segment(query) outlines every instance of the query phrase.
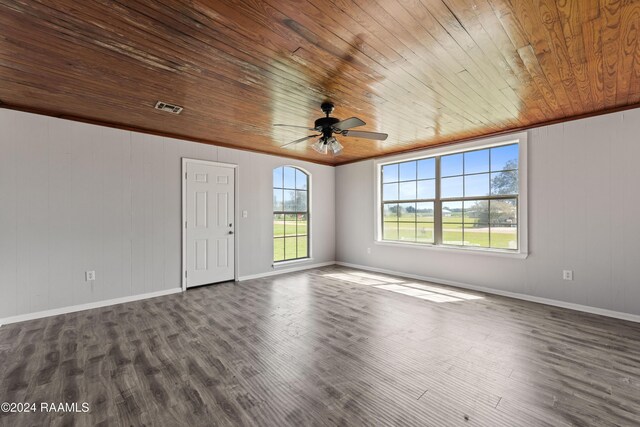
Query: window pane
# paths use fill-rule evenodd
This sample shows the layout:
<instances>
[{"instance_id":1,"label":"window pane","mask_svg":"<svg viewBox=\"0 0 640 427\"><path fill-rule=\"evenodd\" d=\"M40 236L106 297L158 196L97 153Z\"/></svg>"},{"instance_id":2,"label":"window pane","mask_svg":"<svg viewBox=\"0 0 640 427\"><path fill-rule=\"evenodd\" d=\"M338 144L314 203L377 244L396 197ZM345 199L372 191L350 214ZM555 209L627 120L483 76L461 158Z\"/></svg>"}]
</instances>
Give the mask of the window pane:
<instances>
[{"instance_id":1,"label":"window pane","mask_svg":"<svg viewBox=\"0 0 640 427\"><path fill-rule=\"evenodd\" d=\"M518 150L518 143L506 146L491 148L491 171L498 171L510 169L518 169L518 159L519 155Z\"/></svg>"},{"instance_id":2,"label":"window pane","mask_svg":"<svg viewBox=\"0 0 640 427\"><path fill-rule=\"evenodd\" d=\"M490 240L492 248L507 249L518 249L517 234L518 230L517 225L507 225L497 226L491 225L490 232Z\"/></svg>"},{"instance_id":3,"label":"window pane","mask_svg":"<svg viewBox=\"0 0 640 427\"><path fill-rule=\"evenodd\" d=\"M417 199L435 199L435 179L431 179L429 180L423 180L417 182Z\"/></svg>"},{"instance_id":4,"label":"window pane","mask_svg":"<svg viewBox=\"0 0 640 427\"><path fill-rule=\"evenodd\" d=\"M407 181L411 180L416 181L416 161L412 161L399 164L399 177L400 181Z\"/></svg>"},{"instance_id":5,"label":"window pane","mask_svg":"<svg viewBox=\"0 0 640 427\"><path fill-rule=\"evenodd\" d=\"M462 201L458 202L442 202L442 223L462 223Z\"/></svg>"},{"instance_id":6,"label":"window pane","mask_svg":"<svg viewBox=\"0 0 640 427\"><path fill-rule=\"evenodd\" d=\"M274 261L280 261L284 260L284 239L282 238L277 238L275 239L274 240Z\"/></svg>"},{"instance_id":7,"label":"window pane","mask_svg":"<svg viewBox=\"0 0 640 427\"><path fill-rule=\"evenodd\" d=\"M307 191L302 191L298 190L297 192L296 190L296 210L299 212L306 212L307 210Z\"/></svg>"},{"instance_id":8,"label":"window pane","mask_svg":"<svg viewBox=\"0 0 640 427\"><path fill-rule=\"evenodd\" d=\"M274 212L287 212L285 213L275 213L273 219L274 249L274 262L293 259L308 257L306 248L298 254L298 236L308 240L308 214L295 212L308 212L308 175L297 168L285 166L273 169L274 188L273 193Z\"/></svg>"},{"instance_id":9,"label":"window pane","mask_svg":"<svg viewBox=\"0 0 640 427\"><path fill-rule=\"evenodd\" d=\"M296 178L296 189L306 190L307 188L307 176L305 173L300 170L296 169L295 172Z\"/></svg>"},{"instance_id":10,"label":"window pane","mask_svg":"<svg viewBox=\"0 0 640 427\"><path fill-rule=\"evenodd\" d=\"M463 245L462 234L462 224L443 224L442 237L443 243L449 245Z\"/></svg>"},{"instance_id":11,"label":"window pane","mask_svg":"<svg viewBox=\"0 0 640 427\"><path fill-rule=\"evenodd\" d=\"M463 178L461 175L460 177L446 178L441 178L441 197L444 198L463 197Z\"/></svg>"},{"instance_id":12,"label":"window pane","mask_svg":"<svg viewBox=\"0 0 640 427\"><path fill-rule=\"evenodd\" d=\"M469 175L464 177L464 193L465 197L484 196L489 195L489 174Z\"/></svg>"},{"instance_id":13,"label":"window pane","mask_svg":"<svg viewBox=\"0 0 640 427\"><path fill-rule=\"evenodd\" d=\"M434 206L433 202L421 202L416 204L416 209L417 221L432 222L434 221Z\"/></svg>"},{"instance_id":14,"label":"window pane","mask_svg":"<svg viewBox=\"0 0 640 427\"><path fill-rule=\"evenodd\" d=\"M398 219L398 204L394 203L390 204L384 204L383 211L383 215L384 221L397 221Z\"/></svg>"},{"instance_id":15,"label":"window pane","mask_svg":"<svg viewBox=\"0 0 640 427\"><path fill-rule=\"evenodd\" d=\"M283 237L284 235L284 215L282 214L275 214L274 216L273 229L273 233L274 237Z\"/></svg>"},{"instance_id":16,"label":"window pane","mask_svg":"<svg viewBox=\"0 0 640 427\"><path fill-rule=\"evenodd\" d=\"M297 252L296 237L286 237L284 238L285 244L285 259L293 259L297 258Z\"/></svg>"},{"instance_id":17,"label":"window pane","mask_svg":"<svg viewBox=\"0 0 640 427\"><path fill-rule=\"evenodd\" d=\"M296 222L295 215L287 215L285 220L285 224L284 231L286 236L292 236L296 235L297 231L297 227Z\"/></svg>"},{"instance_id":18,"label":"window pane","mask_svg":"<svg viewBox=\"0 0 640 427\"><path fill-rule=\"evenodd\" d=\"M284 211L292 212L296 210L295 190L284 190Z\"/></svg>"},{"instance_id":19,"label":"window pane","mask_svg":"<svg viewBox=\"0 0 640 427\"><path fill-rule=\"evenodd\" d=\"M488 224L477 223L475 224L465 224L464 229L464 245L467 246L485 247L489 247L489 228Z\"/></svg>"},{"instance_id":20,"label":"window pane","mask_svg":"<svg viewBox=\"0 0 640 427\"><path fill-rule=\"evenodd\" d=\"M434 223L416 223L416 241L422 243L434 243Z\"/></svg>"},{"instance_id":21,"label":"window pane","mask_svg":"<svg viewBox=\"0 0 640 427\"><path fill-rule=\"evenodd\" d=\"M472 151L464 153L464 173L469 174L489 172L489 148L484 150Z\"/></svg>"},{"instance_id":22,"label":"window pane","mask_svg":"<svg viewBox=\"0 0 640 427\"><path fill-rule=\"evenodd\" d=\"M383 199L384 201L391 200L398 200L398 185L397 183L393 183L391 184L384 184L383 187Z\"/></svg>"},{"instance_id":23,"label":"window pane","mask_svg":"<svg viewBox=\"0 0 640 427\"><path fill-rule=\"evenodd\" d=\"M398 224L398 228L399 240L403 241L407 241L416 242L416 222L410 222L412 223L407 222L403 223L402 222Z\"/></svg>"},{"instance_id":24,"label":"window pane","mask_svg":"<svg viewBox=\"0 0 640 427\"><path fill-rule=\"evenodd\" d=\"M408 182L401 182L399 185L399 200L416 200L416 181L410 181Z\"/></svg>"},{"instance_id":25,"label":"window pane","mask_svg":"<svg viewBox=\"0 0 640 427\"><path fill-rule=\"evenodd\" d=\"M460 153L441 157L441 176L443 177L463 174L463 154Z\"/></svg>"},{"instance_id":26,"label":"window pane","mask_svg":"<svg viewBox=\"0 0 640 427\"><path fill-rule=\"evenodd\" d=\"M308 239L305 235L304 237L298 237L297 240L297 257L299 258L303 258L308 256Z\"/></svg>"},{"instance_id":27,"label":"window pane","mask_svg":"<svg viewBox=\"0 0 640 427\"><path fill-rule=\"evenodd\" d=\"M468 225L479 223L489 223L489 202L485 200L480 201L464 201L464 223Z\"/></svg>"},{"instance_id":28,"label":"window pane","mask_svg":"<svg viewBox=\"0 0 640 427\"><path fill-rule=\"evenodd\" d=\"M396 182L398 181L398 166L397 164L393 164L391 165L386 165L382 167L383 179L383 183Z\"/></svg>"},{"instance_id":29,"label":"window pane","mask_svg":"<svg viewBox=\"0 0 640 427\"><path fill-rule=\"evenodd\" d=\"M436 157L403 162L382 166L383 180L382 196L383 202L383 239L424 243L435 243L435 226L436 188L443 200L440 204L442 219L442 243L452 245L517 249L517 197L519 189L518 182L518 143L507 146L482 149ZM436 182L436 164L440 167L440 181ZM494 199L490 196L505 196L509 199ZM426 202L417 202L420 200L435 200Z\"/></svg>"},{"instance_id":30,"label":"window pane","mask_svg":"<svg viewBox=\"0 0 640 427\"><path fill-rule=\"evenodd\" d=\"M275 168L273 171L273 186L276 188L282 188L283 186L283 169L284 168L280 167L279 168Z\"/></svg>"},{"instance_id":31,"label":"window pane","mask_svg":"<svg viewBox=\"0 0 640 427\"><path fill-rule=\"evenodd\" d=\"M291 167L284 167L284 188L295 189L295 169Z\"/></svg>"},{"instance_id":32,"label":"window pane","mask_svg":"<svg viewBox=\"0 0 640 427\"><path fill-rule=\"evenodd\" d=\"M399 221L403 221L405 222L409 221L414 223L416 219L416 203L401 203L397 206L399 206Z\"/></svg>"},{"instance_id":33,"label":"window pane","mask_svg":"<svg viewBox=\"0 0 640 427\"><path fill-rule=\"evenodd\" d=\"M274 211L283 211L284 209L283 201L284 199L283 190L278 189L274 189L273 192L273 201Z\"/></svg>"},{"instance_id":34,"label":"window pane","mask_svg":"<svg viewBox=\"0 0 640 427\"><path fill-rule=\"evenodd\" d=\"M308 233L308 216L305 214L300 214L299 216L298 214L297 227L297 234L300 235L307 235Z\"/></svg>"},{"instance_id":35,"label":"window pane","mask_svg":"<svg viewBox=\"0 0 640 427\"><path fill-rule=\"evenodd\" d=\"M501 171L503 172L491 173L491 194L496 195L519 194L518 171Z\"/></svg>"},{"instance_id":36,"label":"window pane","mask_svg":"<svg viewBox=\"0 0 640 427\"><path fill-rule=\"evenodd\" d=\"M383 239L386 240L398 240L398 223L394 222L384 222L383 225Z\"/></svg>"},{"instance_id":37,"label":"window pane","mask_svg":"<svg viewBox=\"0 0 640 427\"><path fill-rule=\"evenodd\" d=\"M417 161L417 179L431 179L435 178L435 158L428 158L430 159L425 159Z\"/></svg>"},{"instance_id":38,"label":"window pane","mask_svg":"<svg viewBox=\"0 0 640 427\"><path fill-rule=\"evenodd\" d=\"M517 223L517 199L506 199L502 200L491 200L490 205L490 224L496 225L500 224L506 226L510 226Z\"/></svg>"}]
</instances>

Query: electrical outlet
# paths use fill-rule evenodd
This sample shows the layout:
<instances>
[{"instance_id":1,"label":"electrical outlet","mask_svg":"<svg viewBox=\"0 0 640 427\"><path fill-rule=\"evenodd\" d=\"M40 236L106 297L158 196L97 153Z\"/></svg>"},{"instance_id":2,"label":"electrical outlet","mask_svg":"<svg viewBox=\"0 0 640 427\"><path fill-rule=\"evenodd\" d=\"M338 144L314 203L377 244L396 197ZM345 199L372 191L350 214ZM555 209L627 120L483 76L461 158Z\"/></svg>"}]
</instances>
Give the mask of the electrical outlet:
<instances>
[{"instance_id":1,"label":"electrical outlet","mask_svg":"<svg viewBox=\"0 0 640 427\"><path fill-rule=\"evenodd\" d=\"M86 281L95 281L95 271L85 271Z\"/></svg>"},{"instance_id":2,"label":"electrical outlet","mask_svg":"<svg viewBox=\"0 0 640 427\"><path fill-rule=\"evenodd\" d=\"M248 212L247 210L243 210L242 213L242 217L244 218L248 218Z\"/></svg>"},{"instance_id":3,"label":"electrical outlet","mask_svg":"<svg viewBox=\"0 0 640 427\"><path fill-rule=\"evenodd\" d=\"M571 270L563 270L563 280L573 281L573 271Z\"/></svg>"},{"instance_id":4,"label":"electrical outlet","mask_svg":"<svg viewBox=\"0 0 640 427\"><path fill-rule=\"evenodd\" d=\"M367 254L371 254L371 249L369 246L367 249Z\"/></svg>"}]
</instances>

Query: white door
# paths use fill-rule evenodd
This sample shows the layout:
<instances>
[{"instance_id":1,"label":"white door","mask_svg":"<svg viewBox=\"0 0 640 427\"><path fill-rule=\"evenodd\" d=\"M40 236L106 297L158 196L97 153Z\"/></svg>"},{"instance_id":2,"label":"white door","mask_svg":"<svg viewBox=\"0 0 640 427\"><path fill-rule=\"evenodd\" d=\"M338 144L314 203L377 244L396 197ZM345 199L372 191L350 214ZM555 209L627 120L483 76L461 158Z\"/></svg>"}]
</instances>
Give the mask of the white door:
<instances>
[{"instance_id":1,"label":"white door","mask_svg":"<svg viewBox=\"0 0 640 427\"><path fill-rule=\"evenodd\" d=\"M186 287L190 287L219 282L233 280L235 267L234 260L234 234L235 230L234 217L234 187L235 169L199 161L184 160L185 195L183 211L185 215L185 279Z\"/></svg>"}]
</instances>

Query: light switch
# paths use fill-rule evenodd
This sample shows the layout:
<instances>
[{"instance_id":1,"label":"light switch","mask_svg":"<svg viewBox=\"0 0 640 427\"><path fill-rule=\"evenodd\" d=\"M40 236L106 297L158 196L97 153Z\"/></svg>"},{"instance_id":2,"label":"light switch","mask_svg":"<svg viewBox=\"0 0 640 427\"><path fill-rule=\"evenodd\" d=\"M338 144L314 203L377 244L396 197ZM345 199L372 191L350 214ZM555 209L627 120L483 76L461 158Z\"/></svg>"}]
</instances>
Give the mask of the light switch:
<instances>
[{"instance_id":1,"label":"light switch","mask_svg":"<svg viewBox=\"0 0 640 427\"><path fill-rule=\"evenodd\" d=\"M243 210L242 213L242 217L244 218L248 218L248 212L247 210Z\"/></svg>"}]
</instances>

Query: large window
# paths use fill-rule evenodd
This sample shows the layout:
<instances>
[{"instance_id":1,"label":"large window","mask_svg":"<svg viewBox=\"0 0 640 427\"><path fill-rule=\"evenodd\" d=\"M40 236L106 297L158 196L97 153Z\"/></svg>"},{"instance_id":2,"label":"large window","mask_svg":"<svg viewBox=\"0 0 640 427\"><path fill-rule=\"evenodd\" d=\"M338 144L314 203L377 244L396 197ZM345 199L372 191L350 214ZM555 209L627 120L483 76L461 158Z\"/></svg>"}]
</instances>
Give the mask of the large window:
<instances>
[{"instance_id":1,"label":"large window","mask_svg":"<svg viewBox=\"0 0 640 427\"><path fill-rule=\"evenodd\" d=\"M309 177L305 172L297 168L286 166L273 169L273 211L274 261L276 262L308 258L309 254Z\"/></svg>"},{"instance_id":2,"label":"large window","mask_svg":"<svg viewBox=\"0 0 640 427\"><path fill-rule=\"evenodd\" d=\"M519 143L510 144L385 164L380 167L381 203L381 240L389 241L518 251L519 155Z\"/></svg>"}]
</instances>

